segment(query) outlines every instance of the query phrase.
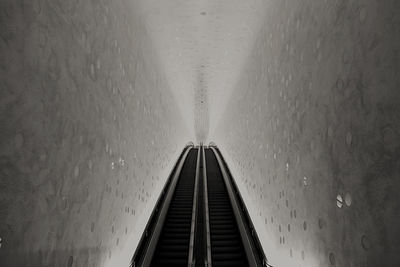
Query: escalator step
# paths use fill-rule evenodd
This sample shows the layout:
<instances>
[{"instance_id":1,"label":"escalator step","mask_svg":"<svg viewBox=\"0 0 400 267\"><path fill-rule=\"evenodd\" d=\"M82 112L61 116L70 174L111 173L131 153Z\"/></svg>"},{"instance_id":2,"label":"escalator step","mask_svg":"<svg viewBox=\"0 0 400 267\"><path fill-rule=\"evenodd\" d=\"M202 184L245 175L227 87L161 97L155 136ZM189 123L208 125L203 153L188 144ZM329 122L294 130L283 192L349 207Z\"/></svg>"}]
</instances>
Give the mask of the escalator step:
<instances>
[{"instance_id":1,"label":"escalator step","mask_svg":"<svg viewBox=\"0 0 400 267\"><path fill-rule=\"evenodd\" d=\"M212 259L212 262L213 266L229 267L233 267L237 266L241 267L244 266L248 266L247 260L243 259L239 260L232 260L228 259L221 261L216 260Z\"/></svg>"},{"instance_id":2,"label":"escalator step","mask_svg":"<svg viewBox=\"0 0 400 267\"><path fill-rule=\"evenodd\" d=\"M156 259L153 263L153 265L158 266L163 266L167 267L174 266L187 266L187 259L169 258L167 259Z\"/></svg>"},{"instance_id":3,"label":"escalator step","mask_svg":"<svg viewBox=\"0 0 400 267\"><path fill-rule=\"evenodd\" d=\"M224 251L226 252L216 253L212 254L213 259L217 261L234 260L239 260L245 256L241 253L234 253L230 251L228 252Z\"/></svg>"},{"instance_id":4,"label":"escalator step","mask_svg":"<svg viewBox=\"0 0 400 267\"><path fill-rule=\"evenodd\" d=\"M160 241L160 248L162 247L183 246L187 246L188 242L188 239L177 238L174 238L170 239L164 239Z\"/></svg>"}]
</instances>

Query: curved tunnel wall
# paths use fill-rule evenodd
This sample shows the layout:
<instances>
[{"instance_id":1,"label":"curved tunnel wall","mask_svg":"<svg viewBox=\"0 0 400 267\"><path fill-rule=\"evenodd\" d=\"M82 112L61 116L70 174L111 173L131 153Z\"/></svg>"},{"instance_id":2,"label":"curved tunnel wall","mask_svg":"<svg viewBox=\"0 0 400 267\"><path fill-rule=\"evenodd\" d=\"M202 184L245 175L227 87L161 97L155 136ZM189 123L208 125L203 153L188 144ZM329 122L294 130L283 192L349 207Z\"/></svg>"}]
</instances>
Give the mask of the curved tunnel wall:
<instances>
[{"instance_id":1,"label":"curved tunnel wall","mask_svg":"<svg viewBox=\"0 0 400 267\"><path fill-rule=\"evenodd\" d=\"M191 137L186 130L161 64L141 18L139 5L128 0L98 1L3 0L0 6L0 266L121 266L128 263L160 190L183 146ZM211 137L219 145L233 173L254 221L270 263L276 266L399 266L399 208L397 194L399 186L399 69L399 5L397 1L289 1L270 0L266 5L266 19L217 130Z\"/></svg>"},{"instance_id":2,"label":"curved tunnel wall","mask_svg":"<svg viewBox=\"0 0 400 267\"><path fill-rule=\"evenodd\" d=\"M248 206L270 263L274 266L395 266L400 265L399 250L399 215L400 205L397 192L399 188L400 108L398 48L400 44L398 28L400 18L398 1L304 1L269 1L267 9L267 16L251 55L233 94L227 109L213 137L223 152Z\"/></svg>"},{"instance_id":3,"label":"curved tunnel wall","mask_svg":"<svg viewBox=\"0 0 400 267\"><path fill-rule=\"evenodd\" d=\"M43 1L1 0L0 9L0 134L0 266L81 266L127 266L160 190L181 150L189 139L172 95L166 85L164 74L158 67L157 57L132 1Z\"/></svg>"}]
</instances>

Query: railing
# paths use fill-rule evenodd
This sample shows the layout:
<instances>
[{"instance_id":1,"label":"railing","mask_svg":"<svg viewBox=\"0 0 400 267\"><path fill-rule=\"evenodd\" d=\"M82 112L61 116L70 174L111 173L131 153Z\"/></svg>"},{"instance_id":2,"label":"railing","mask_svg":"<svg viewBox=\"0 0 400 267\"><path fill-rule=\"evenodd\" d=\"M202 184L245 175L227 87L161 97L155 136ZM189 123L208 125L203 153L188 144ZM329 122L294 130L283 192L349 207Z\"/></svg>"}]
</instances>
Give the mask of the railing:
<instances>
[{"instance_id":1,"label":"railing","mask_svg":"<svg viewBox=\"0 0 400 267\"><path fill-rule=\"evenodd\" d=\"M204 199L205 216L206 234L206 253L205 266L208 267L212 267L211 252L211 245L210 230L209 219L208 198L208 192L207 187L208 189L207 180L207 173L205 155L204 146L202 146L202 151L203 171L203 177L204 183L203 181Z\"/></svg>"},{"instance_id":2,"label":"railing","mask_svg":"<svg viewBox=\"0 0 400 267\"><path fill-rule=\"evenodd\" d=\"M192 211L191 228L189 245L188 262L188 267L192 267L195 266L194 249L195 240L195 236L197 217L197 208L198 202L197 204L198 196L198 189L200 170L200 155L201 153L200 148L198 151L196 167L195 182L194 190L193 203Z\"/></svg>"}]
</instances>

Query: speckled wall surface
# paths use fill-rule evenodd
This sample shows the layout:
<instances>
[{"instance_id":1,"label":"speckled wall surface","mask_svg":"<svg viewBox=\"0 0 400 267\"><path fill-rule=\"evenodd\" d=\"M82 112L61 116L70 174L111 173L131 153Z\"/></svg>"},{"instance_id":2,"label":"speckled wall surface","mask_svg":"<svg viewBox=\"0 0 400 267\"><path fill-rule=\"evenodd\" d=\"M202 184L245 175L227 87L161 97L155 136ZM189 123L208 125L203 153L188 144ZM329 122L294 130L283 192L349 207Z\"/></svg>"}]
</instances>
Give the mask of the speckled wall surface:
<instances>
[{"instance_id":1,"label":"speckled wall surface","mask_svg":"<svg viewBox=\"0 0 400 267\"><path fill-rule=\"evenodd\" d=\"M398 193L400 189L400 75L399 49L400 45L400 5L398 1L310 1L288 1L274 0L269 2L266 20L226 112L213 138L220 147L235 177L250 211L270 262L273 266L400 266L400 202Z\"/></svg>"},{"instance_id":2,"label":"speckled wall surface","mask_svg":"<svg viewBox=\"0 0 400 267\"><path fill-rule=\"evenodd\" d=\"M188 138L163 74L157 67L158 63L145 29L131 1L1 0L0 5L0 237L0 266L127 266L161 187Z\"/></svg>"}]
</instances>

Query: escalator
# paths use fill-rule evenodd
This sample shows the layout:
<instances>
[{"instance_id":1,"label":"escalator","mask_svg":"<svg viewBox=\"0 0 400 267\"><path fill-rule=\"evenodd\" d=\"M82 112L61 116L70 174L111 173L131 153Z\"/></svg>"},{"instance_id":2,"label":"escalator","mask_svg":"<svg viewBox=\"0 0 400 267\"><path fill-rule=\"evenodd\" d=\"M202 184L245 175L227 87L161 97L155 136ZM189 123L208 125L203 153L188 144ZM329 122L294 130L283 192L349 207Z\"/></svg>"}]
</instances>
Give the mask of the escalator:
<instances>
[{"instance_id":1,"label":"escalator","mask_svg":"<svg viewBox=\"0 0 400 267\"><path fill-rule=\"evenodd\" d=\"M151 266L157 267L160 266L187 266L188 260L191 220L195 180L196 162L198 151L198 149L191 149L181 171L179 178L166 218L153 258Z\"/></svg>"},{"instance_id":2,"label":"escalator","mask_svg":"<svg viewBox=\"0 0 400 267\"><path fill-rule=\"evenodd\" d=\"M206 149L205 152L207 171L208 194L210 231L211 247L212 265L216 267L223 266L249 266L239 231L227 190L216 157L211 149Z\"/></svg>"},{"instance_id":3,"label":"escalator","mask_svg":"<svg viewBox=\"0 0 400 267\"><path fill-rule=\"evenodd\" d=\"M219 151L216 147L205 148L201 145L196 147L192 145L185 148L173 170L158 200L131 262L131 267L142 266L152 266L156 267L165 266L185 266L189 267L202 266L208 267L231 266L269 266L239 192Z\"/></svg>"}]
</instances>

